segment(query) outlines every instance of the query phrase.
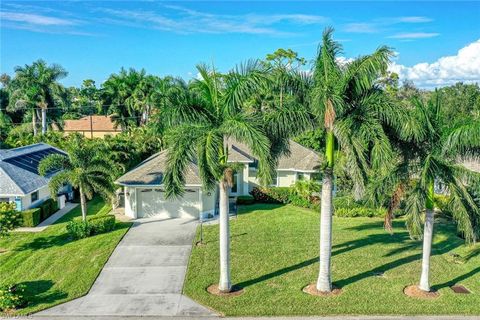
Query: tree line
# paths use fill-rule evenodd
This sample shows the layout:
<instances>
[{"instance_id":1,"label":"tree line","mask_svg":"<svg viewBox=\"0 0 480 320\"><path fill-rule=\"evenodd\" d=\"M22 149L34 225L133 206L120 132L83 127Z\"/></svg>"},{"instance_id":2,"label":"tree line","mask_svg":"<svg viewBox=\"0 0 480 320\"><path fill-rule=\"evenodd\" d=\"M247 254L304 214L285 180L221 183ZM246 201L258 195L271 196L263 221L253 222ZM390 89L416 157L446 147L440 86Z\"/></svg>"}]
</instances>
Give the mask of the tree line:
<instances>
[{"instance_id":1,"label":"tree line","mask_svg":"<svg viewBox=\"0 0 480 320\"><path fill-rule=\"evenodd\" d=\"M99 157L106 158L122 173L132 165L130 153L140 147L131 145L136 141L154 141L145 147L136 162L163 148L168 148L168 163L164 181L167 197L181 197L185 191L185 169L190 160L197 162L204 189L218 188L220 205L220 277L218 287L223 292L231 292L229 239L228 196L237 165L230 163L225 141L232 138L247 145L258 160L258 175L265 186L271 181L279 157L289 152L289 138L323 153L324 158L318 169L322 179L320 223L320 269L315 287L319 292L330 293L333 289L331 275L333 192L336 182L358 199L364 199L388 209L384 227L390 228L393 211L403 202L407 225L412 237L423 238L423 258L419 290L430 292L429 263L433 232L436 185L441 184L449 195L448 205L451 209L459 231L470 244L480 237L480 212L478 195L480 183L480 175L460 165L463 158L479 156L480 140L480 90L478 85L459 84L431 91L418 90L409 82L399 85L397 75L388 72L388 65L393 55L393 49L383 46L372 53L347 62L338 59L343 53L341 44L333 39L333 29L325 29L316 57L307 72L307 62L291 50L280 49L261 60L250 60L223 74L211 66L201 64L197 66L199 77L188 82L174 77L161 78L131 69L112 75L98 90L92 81L86 80L81 88L63 88L57 81L66 74L58 65L47 66L43 60L17 69L14 78L3 77L1 126L4 143L11 145L20 139L19 129L11 123L25 123L28 140L42 139L64 144L66 139L47 132L46 125L89 113L110 114L125 132L116 137L77 143L98 144ZM42 135L35 130L38 117L42 119Z\"/></svg>"}]
</instances>

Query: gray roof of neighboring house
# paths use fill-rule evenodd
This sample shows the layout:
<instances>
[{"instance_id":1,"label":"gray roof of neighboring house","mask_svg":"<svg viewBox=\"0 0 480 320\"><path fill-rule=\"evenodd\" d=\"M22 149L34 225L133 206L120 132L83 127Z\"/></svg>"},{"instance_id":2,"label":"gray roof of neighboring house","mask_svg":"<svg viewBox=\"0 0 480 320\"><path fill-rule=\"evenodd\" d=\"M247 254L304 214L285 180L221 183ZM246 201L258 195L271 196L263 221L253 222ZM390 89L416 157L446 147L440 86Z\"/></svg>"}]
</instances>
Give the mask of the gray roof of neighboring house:
<instances>
[{"instance_id":1,"label":"gray roof of neighboring house","mask_svg":"<svg viewBox=\"0 0 480 320\"><path fill-rule=\"evenodd\" d=\"M153 155L125 174L116 180L117 184L128 186L143 185L161 185L163 182L163 177L166 169L167 159L167 149ZM185 174L186 185L201 185L201 180L199 174L198 167L194 162L190 162L187 167Z\"/></svg>"},{"instance_id":2,"label":"gray roof of neighboring house","mask_svg":"<svg viewBox=\"0 0 480 320\"><path fill-rule=\"evenodd\" d=\"M320 154L290 139L289 144L289 152L281 156L278 162L277 170L309 171L315 171L319 168L322 158ZM229 149L229 162L254 162L256 160L251 151L247 146L232 139L227 141Z\"/></svg>"},{"instance_id":3,"label":"gray roof of neighboring house","mask_svg":"<svg viewBox=\"0 0 480 320\"><path fill-rule=\"evenodd\" d=\"M10 149L0 149L0 195L11 196L24 196L48 184L49 177L44 177L38 174L38 165L41 160L47 156L54 153L67 154L61 150L44 143L40 143L27 146Z\"/></svg>"}]
</instances>

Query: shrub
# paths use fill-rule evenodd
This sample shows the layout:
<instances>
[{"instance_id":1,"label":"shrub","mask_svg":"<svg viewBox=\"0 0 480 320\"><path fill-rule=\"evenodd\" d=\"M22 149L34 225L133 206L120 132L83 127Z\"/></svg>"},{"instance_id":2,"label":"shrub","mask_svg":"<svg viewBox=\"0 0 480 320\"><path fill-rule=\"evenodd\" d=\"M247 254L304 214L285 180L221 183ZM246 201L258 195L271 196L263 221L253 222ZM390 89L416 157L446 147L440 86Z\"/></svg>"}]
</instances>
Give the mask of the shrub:
<instances>
[{"instance_id":1,"label":"shrub","mask_svg":"<svg viewBox=\"0 0 480 320\"><path fill-rule=\"evenodd\" d=\"M67 227L67 231L73 239L82 239L94 235L108 232L113 230L115 226L115 216L111 215L96 215L87 217L87 221L85 222L80 218L76 218L68 223Z\"/></svg>"},{"instance_id":2,"label":"shrub","mask_svg":"<svg viewBox=\"0 0 480 320\"><path fill-rule=\"evenodd\" d=\"M342 196L338 197L335 197L333 200L334 206L336 209L341 208L349 208L349 209L353 208L357 208L362 206L362 203L358 201L356 201L353 197L349 196Z\"/></svg>"},{"instance_id":3,"label":"shrub","mask_svg":"<svg viewBox=\"0 0 480 320\"><path fill-rule=\"evenodd\" d=\"M82 239L90 236L91 232L91 228L88 222L84 222L84 221L76 219L74 219L68 223L66 229L70 236L74 239Z\"/></svg>"},{"instance_id":4,"label":"shrub","mask_svg":"<svg viewBox=\"0 0 480 320\"><path fill-rule=\"evenodd\" d=\"M41 204L40 203L39 208L41 208L41 221L45 220L58 210L58 205L56 201L50 198L46 200Z\"/></svg>"},{"instance_id":5,"label":"shrub","mask_svg":"<svg viewBox=\"0 0 480 320\"><path fill-rule=\"evenodd\" d=\"M88 217L87 220L90 227L91 228L90 235L98 234L108 232L113 230L115 226L115 216L111 215L100 215L96 216Z\"/></svg>"},{"instance_id":6,"label":"shrub","mask_svg":"<svg viewBox=\"0 0 480 320\"><path fill-rule=\"evenodd\" d=\"M255 198L253 196L249 195L244 195L242 196L238 196L237 199L237 204L240 205L249 205L254 203L255 202Z\"/></svg>"},{"instance_id":7,"label":"shrub","mask_svg":"<svg viewBox=\"0 0 480 320\"><path fill-rule=\"evenodd\" d=\"M39 208L35 208L27 210L21 212L21 213L23 220L23 224L21 224L25 227L34 227L38 225L40 223L41 219L41 209Z\"/></svg>"},{"instance_id":8,"label":"shrub","mask_svg":"<svg viewBox=\"0 0 480 320\"><path fill-rule=\"evenodd\" d=\"M5 311L17 309L26 306L26 301L24 297L24 285L14 285L10 284L8 285L0 286L0 311L5 312Z\"/></svg>"},{"instance_id":9,"label":"shrub","mask_svg":"<svg viewBox=\"0 0 480 320\"><path fill-rule=\"evenodd\" d=\"M255 201L259 202L268 203L289 203L289 196L293 193L292 188L286 187L275 187L267 188L255 187L250 194L254 197Z\"/></svg>"},{"instance_id":10,"label":"shrub","mask_svg":"<svg viewBox=\"0 0 480 320\"><path fill-rule=\"evenodd\" d=\"M23 220L21 212L16 211L15 208L16 207L15 203L10 203L2 202L0 205L0 236L7 235L9 231L21 225Z\"/></svg>"},{"instance_id":11,"label":"shrub","mask_svg":"<svg viewBox=\"0 0 480 320\"><path fill-rule=\"evenodd\" d=\"M341 208L335 209L335 210L334 214L339 217L376 217L383 216L387 213L385 208L376 208L360 207L356 207L354 208Z\"/></svg>"}]
</instances>

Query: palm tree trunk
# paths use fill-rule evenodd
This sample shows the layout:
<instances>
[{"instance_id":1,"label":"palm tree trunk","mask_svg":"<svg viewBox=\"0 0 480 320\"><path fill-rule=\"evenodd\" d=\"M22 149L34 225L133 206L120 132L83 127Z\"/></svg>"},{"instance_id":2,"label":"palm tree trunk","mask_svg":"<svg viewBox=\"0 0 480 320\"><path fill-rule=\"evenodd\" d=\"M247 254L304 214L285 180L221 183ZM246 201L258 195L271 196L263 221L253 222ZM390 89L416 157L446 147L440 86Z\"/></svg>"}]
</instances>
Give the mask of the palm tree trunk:
<instances>
[{"instance_id":1,"label":"palm tree trunk","mask_svg":"<svg viewBox=\"0 0 480 320\"><path fill-rule=\"evenodd\" d=\"M329 131L327 134L326 149L326 153L327 167L324 172L322 186L321 208L320 221L320 261L319 274L316 287L320 292L331 292L332 288L331 275L331 262L332 240L332 218L333 212L332 208L333 174L334 137L333 132Z\"/></svg>"},{"instance_id":2,"label":"palm tree trunk","mask_svg":"<svg viewBox=\"0 0 480 320\"><path fill-rule=\"evenodd\" d=\"M36 113L36 109L33 109L32 118L33 134L35 136L37 136L37 128L36 124L37 120Z\"/></svg>"},{"instance_id":3,"label":"palm tree trunk","mask_svg":"<svg viewBox=\"0 0 480 320\"><path fill-rule=\"evenodd\" d=\"M85 223L86 220L87 214L87 205L85 195L83 192L82 188L80 188L80 199L81 205L82 219Z\"/></svg>"},{"instance_id":4,"label":"palm tree trunk","mask_svg":"<svg viewBox=\"0 0 480 320\"><path fill-rule=\"evenodd\" d=\"M42 134L45 134L47 130L47 118L46 114L47 110L46 107L42 107L41 110L42 119L41 117L42 123Z\"/></svg>"},{"instance_id":5,"label":"palm tree trunk","mask_svg":"<svg viewBox=\"0 0 480 320\"><path fill-rule=\"evenodd\" d=\"M429 277L430 261L431 252L433 235L434 217L434 184L433 179L428 183L428 190L426 205L426 213L424 227L423 245L422 260L422 271L421 275L419 288L424 291L430 291Z\"/></svg>"},{"instance_id":6,"label":"palm tree trunk","mask_svg":"<svg viewBox=\"0 0 480 320\"><path fill-rule=\"evenodd\" d=\"M219 203L220 215L219 219L220 229L220 271L219 290L223 292L231 292L230 269L230 251L229 226L229 208L228 189L229 187L227 181L225 179L221 179L219 186Z\"/></svg>"}]
</instances>

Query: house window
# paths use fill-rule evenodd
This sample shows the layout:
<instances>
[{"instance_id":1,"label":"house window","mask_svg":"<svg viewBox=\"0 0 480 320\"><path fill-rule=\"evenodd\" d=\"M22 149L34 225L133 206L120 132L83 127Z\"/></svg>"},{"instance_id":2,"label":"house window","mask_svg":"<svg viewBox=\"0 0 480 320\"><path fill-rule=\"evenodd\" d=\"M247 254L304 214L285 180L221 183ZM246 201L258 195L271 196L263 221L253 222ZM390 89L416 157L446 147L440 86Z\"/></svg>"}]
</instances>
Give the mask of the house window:
<instances>
[{"instance_id":1,"label":"house window","mask_svg":"<svg viewBox=\"0 0 480 320\"><path fill-rule=\"evenodd\" d=\"M36 191L32 193L31 194L31 203L32 203L38 200L39 194L39 193L40 192Z\"/></svg>"},{"instance_id":2,"label":"house window","mask_svg":"<svg viewBox=\"0 0 480 320\"><path fill-rule=\"evenodd\" d=\"M318 172L314 173L312 173L311 176L311 180L315 181L316 182L321 182L322 180L322 174Z\"/></svg>"},{"instance_id":3,"label":"house window","mask_svg":"<svg viewBox=\"0 0 480 320\"><path fill-rule=\"evenodd\" d=\"M271 186L278 186L278 177L277 172L274 172L272 176L272 182Z\"/></svg>"},{"instance_id":4,"label":"house window","mask_svg":"<svg viewBox=\"0 0 480 320\"><path fill-rule=\"evenodd\" d=\"M237 193L238 189L237 185L238 183L238 173L235 172L233 176L233 183L231 189L231 193Z\"/></svg>"},{"instance_id":5,"label":"house window","mask_svg":"<svg viewBox=\"0 0 480 320\"><path fill-rule=\"evenodd\" d=\"M303 173L297 173L297 181L301 181L306 180L306 175Z\"/></svg>"},{"instance_id":6,"label":"house window","mask_svg":"<svg viewBox=\"0 0 480 320\"><path fill-rule=\"evenodd\" d=\"M5 202L9 202L9 198L0 198L0 203Z\"/></svg>"},{"instance_id":7,"label":"house window","mask_svg":"<svg viewBox=\"0 0 480 320\"><path fill-rule=\"evenodd\" d=\"M250 169L257 169L258 167L258 162L259 161L255 160L252 162L248 163L249 170Z\"/></svg>"}]
</instances>

